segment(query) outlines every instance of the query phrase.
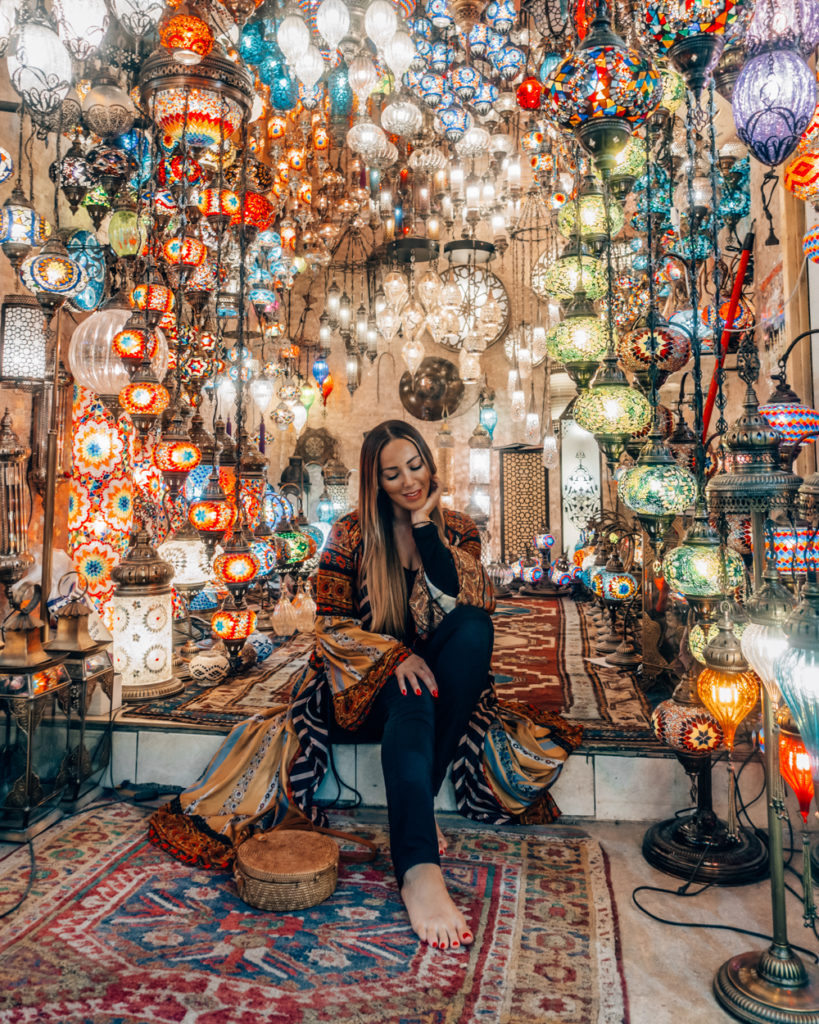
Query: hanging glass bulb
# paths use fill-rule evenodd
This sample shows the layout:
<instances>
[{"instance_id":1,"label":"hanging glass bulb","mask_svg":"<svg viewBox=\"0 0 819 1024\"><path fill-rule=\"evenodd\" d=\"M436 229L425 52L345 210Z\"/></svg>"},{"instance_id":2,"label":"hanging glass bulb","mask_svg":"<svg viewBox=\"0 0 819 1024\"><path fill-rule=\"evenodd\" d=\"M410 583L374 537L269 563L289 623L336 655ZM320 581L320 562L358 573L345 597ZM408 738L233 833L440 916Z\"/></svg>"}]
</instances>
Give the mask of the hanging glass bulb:
<instances>
[{"instance_id":1,"label":"hanging glass bulb","mask_svg":"<svg viewBox=\"0 0 819 1024\"><path fill-rule=\"evenodd\" d=\"M393 271L385 276L383 286L385 295L389 304L396 310L400 309L408 295L409 290L407 281L404 275L397 271Z\"/></svg>"},{"instance_id":2,"label":"hanging glass bulb","mask_svg":"<svg viewBox=\"0 0 819 1024\"><path fill-rule=\"evenodd\" d=\"M319 32L326 42L331 50L335 50L350 28L350 14L343 0L322 0L316 14L316 25Z\"/></svg>"},{"instance_id":3,"label":"hanging glass bulb","mask_svg":"<svg viewBox=\"0 0 819 1024\"><path fill-rule=\"evenodd\" d=\"M0 0L0 56L5 55L9 41L15 26L17 5L17 0Z\"/></svg>"},{"instance_id":4,"label":"hanging glass bulb","mask_svg":"<svg viewBox=\"0 0 819 1024\"><path fill-rule=\"evenodd\" d=\"M411 298L404 306L401 312L401 321L403 329L406 335L411 335L415 333L424 321L425 316L423 308L416 299Z\"/></svg>"},{"instance_id":5,"label":"hanging glass bulb","mask_svg":"<svg viewBox=\"0 0 819 1024\"><path fill-rule=\"evenodd\" d=\"M518 387L512 392L511 401L511 418L513 422L524 422L526 417L526 401L524 391Z\"/></svg>"},{"instance_id":6,"label":"hanging glass bulb","mask_svg":"<svg viewBox=\"0 0 819 1024\"><path fill-rule=\"evenodd\" d=\"M297 13L291 12L283 19L277 30L276 40L280 50L289 64L294 67L296 62L307 50L310 43L310 32L302 18Z\"/></svg>"},{"instance_id":7,"label":"hanging glass bulb","mask_svg":"<svg viewBox=\"0 0 819 1024\"><path fill-rule=\"evenodd\" d=\"M307 90L312 89L319 81L324 73L325 67L322 56L317 47L311 44L297 59L295 65L295 73Z\"/></svg>"},{"instance_id":8,"label":"hanging glass bulb","mask_svg":"<svg viewBox=\"0 0 819 1024\"><path fill-rule=\"evenodd\" d=\"M462 348L459 357L459 370L461 378L465 384L472 384L477 383L482 379L483 373L481 364L480 353Z\"/></svg>"},{"instance_id":9,"label":"hanging glass bulb","mask_svg":"<svg viewBox=\"0 0 819 1024\"><path fill-rule=\"evenodd\" d=\"M32 111L38 114L48 114L55 110L68 94L72 80L71 58L66 48L50 24L44 12L37 8L16 30L9 42L7 68L12 86Z\"/></svg>"},{"instance_id":10,"label":"hanging glass bulb","mask_svg":"<svg viewBox=\"0 0 819 1024\"><path fill-rule=\"evenodd\" d=\"M386 44L384 48L384 57L397 82L401 81L404 74L408 71L416 56L416 47L410 35L404 31L396 31Z\"/></svg>"},{"instance_id":11,"label":"hanging glass bulb","mask_svg":"<svg viewBox=\"0 0 819 1024\"><path fill-rule=\"evenodd\" d=\"M542 453L542 463L545 469L550 470L556 469L559 464L559 457L557 437L555 435L553 425L550 424L544 435Z\"/></svg>"},{"instance_id":12,"label":"hanging glass bulb","mask_svg":"<svg viewBox=\"0 0 819 1024\"><path fill-rule=\"evenodd\" d=\"M419 338L415 337L406 342L402 348L401 353L406 363L411 375L415 375L425 355L425 350L423 344Z\"/></svg>"},{"instance_id":13,"label":"hanging glass bulb","mask_svg":"<svg viewBox=\"0 0 819 1024\"><path fill-rule=\"evenodd\" d=\"M109 22L109 14L104 0L53 0L53 9L58 22L60 37L73 58L77 60L85 60L99 48L107 31Z\"/></svg>"},{"instance_id":14,"label":"hanging glass bulb","mask_svg":"<svg viewBox=\"0 0 819 1024\"><path fill-rule=\"evenodd\" d=\"M363 112L366 108L367 100L378 82L378 74L369 56L362 51L353 59L348 68L348 74L349 84L359 101L359 111Z\"/></svg>"}]
</instances>

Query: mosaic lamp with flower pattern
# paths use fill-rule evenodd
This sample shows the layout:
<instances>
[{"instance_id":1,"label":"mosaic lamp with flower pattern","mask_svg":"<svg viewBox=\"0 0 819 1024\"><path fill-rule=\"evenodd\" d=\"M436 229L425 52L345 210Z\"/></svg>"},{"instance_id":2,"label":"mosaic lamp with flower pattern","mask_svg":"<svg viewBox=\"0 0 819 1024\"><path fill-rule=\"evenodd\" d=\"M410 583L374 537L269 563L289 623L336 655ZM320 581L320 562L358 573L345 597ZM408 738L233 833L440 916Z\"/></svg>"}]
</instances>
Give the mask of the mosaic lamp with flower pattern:
<instances>
[{"instance_id":1,"label":"mosaic lamp with flower pattern","mask_svg":"<svg viewBox=\"0 0 819 1024\"><path fill-rule=\"evenodd\" d=\"M558 64L550 74L544 104L550 116L560 128L574 131L579 141L593 157L599 170L606 176L611 172L634 127L642 124L658 105L662 95L661 76L644 57L631 48L612 30L607 0L598 0L595 16L588 33L578 49Z\"/></svg>"},{"instance_id":2,"label":"mosaic lamp with flower pattern","mask_svg":"<svg viewBox=\"0 0 819 1024\"><path fill-rule=\"evenodd\" d=\"M111 573L116 585L114 593L113 658L115 670L122 676L122 698L124 702L138 702L167 696L180 692L184 686L173 674L172 637L172 601L171 582L174 572L173 567L159 556L147 531L141 524L136 524L127 553Z\"/></svg>"},{"instance_id":3,"label":"mosaic lamp with flower pattern","mask_svg":"<svg viewBox=\"0 0 819 1024\"><path fill-rule=\"evenodd\" d=\"M625 506L635 514L655 546L662 541L675 517L682 514L693 505L697 495L696 479L688 469L677 463L655 419L654 427L636 463L627 469L618 483L618 495Z\"/></svg>"},{"instance_id":4,"label":"mosaic lamp with flower pattern","mask_svg":"<svg viewBox=\"0 0 819 1024\"><path fill-rule=\"evenodd\" d=\"M207 549L212 553L216 545L233 526L236 520L237 512L235 505L229 503L220 485L218 471L213 469L201 498L190 505L188 512L189 521L203 538Z\"/></svg>"},{"instance_id":5,"label":"mosaic lamp with flower pattern","mask_svg":"<svg viewBox=\"0 0 819 1024\"><path fill-rule=\"evenodd\" d=\"M618 368L616 356L609 350L588 388L578 396L574 410L574 418L578 425L593 434L611 467L615 465L625 448L625 442L632 435L646 428L651 419L651 406L643 393L630 386L624 373Z\"/></svg>"},{"instance_id":6,"label":"mosaic lamp with flower pattern","mask_svg":"<svg viewBox=\"0 0 819 1024\"><path fill-rule=\"evenodd\" d=\"M718 533L711 525L703 508L699 508L692 524L679 546L668 552L663 561L663 575L670 588L683 596L705 622L710 621L719 603L726 594L742 586L744 581L744 564L738 554L724 546Z\"/></svg>"},{"instance_id":7,"label":"mosaic lamp with flower pattern","mask_svg":"<svg viewBox=\"0 0 819 1024\"><path fill-rule=\"evenodd\" d=\"M27 257L20 266L20 275L24 285L32 292L45 310L52 312L64 304L67 300L77 296L88 286L88 276L84 267L70 255L61 240L56 237L48 240L38 254Z\"/></svg>"}]
</instances>

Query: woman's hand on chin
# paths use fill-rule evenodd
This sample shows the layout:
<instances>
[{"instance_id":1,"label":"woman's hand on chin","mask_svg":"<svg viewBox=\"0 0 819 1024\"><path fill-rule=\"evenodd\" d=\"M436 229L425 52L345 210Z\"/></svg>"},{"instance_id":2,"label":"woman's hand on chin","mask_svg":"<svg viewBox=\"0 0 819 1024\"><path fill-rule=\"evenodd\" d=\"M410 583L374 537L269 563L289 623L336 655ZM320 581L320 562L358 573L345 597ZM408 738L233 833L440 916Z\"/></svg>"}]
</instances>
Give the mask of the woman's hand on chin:
<instances>
[{"instance_id":1,"label":"woman's hand on chin","mask_svg":"<svg viewBox=\"0 0 819 1024\"><path fill-rule=\"evenodd\" d=\"M421 657L414 653L398 664L394 673L400 690L404 696L410 687L416 695L422 694L422 684L429 690L433 697L438 697L438 689L433 673Z\"/></svg>"},{"instance_id":2,"label":"woman's hand on chin","mask_svg":"<svg viewBox=\"0 0 819 1024\"><path fill-rule=\"evenodd\" d=\"M431 513L439 504L441 496L441 490L437 476L431 477L430 487L427 499L422 507L411 512L411 521L412 525L421 525L430 520Z\"/></svg>"}]
</instances>

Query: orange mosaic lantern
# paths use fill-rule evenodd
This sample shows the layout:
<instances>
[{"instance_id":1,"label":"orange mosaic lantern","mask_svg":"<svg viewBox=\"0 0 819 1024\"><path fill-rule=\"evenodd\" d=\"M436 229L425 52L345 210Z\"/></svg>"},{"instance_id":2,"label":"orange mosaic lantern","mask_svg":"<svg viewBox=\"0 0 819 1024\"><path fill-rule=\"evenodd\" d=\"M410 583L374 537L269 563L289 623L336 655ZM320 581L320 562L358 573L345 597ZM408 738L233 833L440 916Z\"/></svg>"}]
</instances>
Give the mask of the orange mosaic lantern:
<instances>
[{"instance_id":1,"label":"orange mosaic lantern","mask_svg":"<svg viewBox=\"0 0 819 1024\"><path fill-rule=\"evenodd\" d=\"M168 19L160 27L160 42L167 49L183 64L196 65L211 52L214 44L214 36L208 24L195 14L187 13L178 13Z\"/></svg>"},{"instance_id":2,"label":"orange mosaic lantern","mask_svg":"<svg viewBox=\"0 0 819 1024\"><path fill-rule=\"evenodd\" d=\"M246 227L256 231L264 231L271 226L275 214L275 210L271 202L262 193L247 191L244 197L244 223ZM232 224L239 224L241 219L241 211L237 211L231 221Z\"/></svg>"},{"instance_id":3,"label":"orange mosaic lantern","mask_svg":"<svg viewBox=\"0 0 819 1024\"><path fill-rule=\"evenodd\" d=\"M200 192L197 201L197 205L201 214L217 224L226 225L234 216L238 216L241 204L238 194L230 189L206 188Z\"/></svg>"},{"instance_id":4,"label":"orange mosaic lantern","mask_svg":"<svg viewBox=\"0 0 819 1024\"><path fill-rule=\"evenodd\" d=\"M155 332L144 328L126 326L123 330L117 333L112 340L112 347L115 354L124 360L134 362L142 361L146 354L149 360L153 360L158 346L158 339Z\"/></svg>"},{"instance_id":5,"label":"orange mosaic lantern","mask_svg":"<svg viewBox=\"0 0 819 1024\"><path fill-rule=\"evenodd\" d=\"M238 587L244 588L258 575L260 568L260 562L252 552L243 545L239 550L226 550L215 558L213 562L213 570L217 578L229 588Z\"/></svg>"},{"instance_id":6,"label":"orange mosaic lantern","mask_svg":"<svg viewBox=\"0 0 819 1024\"><path fill-rule=\"evenodd\" d=\"M814 148L798 154L786 165L784 172L784 186L798 198L805 201L814 199L819 193L819 149Z\"/></svg>"},{"instance_id":7,"label":"orange mosaic lantern","mask_svg":"<svg viewBox=\"0 0 819 1024\"><path fill-rule=\"evenodd\" d=\"M142 374L139 369L133 381L124 387L119 394L119 403L121 408L130 415L134 423L141 432L147 430L166 409L170 401L170 395L166 388L157 381L149 364L143 362L140 366L147 366L146 372Z\"/></svg>"},{"instance_id":8,"label":"orange mosaic lantern","mask_svg":"<svg viewBox=\"0 0 819 1024\"><path fill-rule=\"evenodd\" d=\"M153 456L154 465L164 474L184 475L188 473L200 464L202 457L199 448L189 440L162 440L154 447Z\"/></svg>"}]
</instances>

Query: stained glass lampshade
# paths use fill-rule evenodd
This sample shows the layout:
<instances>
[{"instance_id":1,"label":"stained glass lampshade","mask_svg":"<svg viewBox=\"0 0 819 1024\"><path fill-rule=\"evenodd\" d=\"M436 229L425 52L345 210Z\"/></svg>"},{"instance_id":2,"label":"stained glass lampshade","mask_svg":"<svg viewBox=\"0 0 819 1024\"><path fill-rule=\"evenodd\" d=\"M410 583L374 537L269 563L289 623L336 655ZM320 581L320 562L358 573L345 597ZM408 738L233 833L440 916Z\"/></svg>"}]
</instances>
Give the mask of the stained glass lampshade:
<instances>
[{"instance_id":1,"label":"stained glass lampshade","mask_svg":"<svg viewBox=\"0 0 819 1024\"><path fill-rule=\"evenodd\" d=\"M59 106L68 93L72 82L71 58L44 10L38 6L19 26L9 41L7 61L9 78L13 87L31 111L41 115L49 114Z\"/></svg>"},{"instance_id":2,"label":"stained glass lampshade","mask_svg":"<svg viewBox=\"0 0 819 1024\"><path fill-rule=\"evenodd\" d=\"M588 388L578 396L574 409L574 418L580 427L592 433L605 454L610 465L616 463L624 449L626 440L647 427L651 417L651 406L644 394L630 386L625 376L617 366L616 357L611 354L603 360L603 364Z\"/></svg>"},{"instance_id":3,"label":"stained glass lampshade","mask_svg":"<svg viewBox=\"0 0 819 1024\"><path fill-rule=\"evenodd\" d=\"M549 330L546 336L546 345L548 353L558 364L562 364L581 388L586 386L607 350L607 337L603 321L598 316L581 314L568 316Z\"/></svg>"},{"instance_id":4,"label":"stained glass lampshade","mask_svg":"<svg viewBox=\"0 0 819 1024\"><path fill-rule=\"evenodd\" d=\"M581 289L591 301L596 300L604 294L607 286L606 271L602 261L588 252L578 253L575 247L571 246L555 261L547 251L538 258L532 269L532 289L542 298L552 298L562 302L570 301Z\"/></svg>"},{"instance_id":5,"label":"stained glass lampshade","mask_svg":"<svg viewBox=\"0 0 819 1024\"><path fill-rule=\"evenodd\" d=\"M807 826L811 806L814 796L814 786L809 755L801 738L797 732L781 726L779 734L779 767L781 775L790 787L797 799L804 825Z\"/></svg>"},{"instance_id":6,"label":"stained glass lampshade","mask_svg":"<svg viewBox=\"0 0 819 1024\"><path fill-rule=\"evenodd\" d=\"M658 372L658 386L662 384L668 375L681 369L688 361L691 351L690 339L685 333L666 322L658 313L651 314L647 317L641 318L632 330L618 335L616 349L621 364L625 370L637 374L640 381L645 385L649 382L650 370L653 364Z\"/></svg>"},{"instance_id":7,"label":"stained glass lampshade","mask_svg":"<svg viewBox=\"0 0 819 1024\"><path fill-rule=\"evenodd\" d=\"M207 23L198 16L184 13L176 13L160 25L160 43L168 49L177 60L186 65L196 65L212 51L214 40L213 33Z\"/></svg>"},{"instance_id":8,"label":"stained glass lampshade","mask_svg":"<svg viewBox=\"0 0 819 1024\"><path fill-rule=\"evenodd\" d=\"M211 577L210 564L202 539L189 523L183 523L179 530L157 548L158 555L174 568L173 586L181 591L191 593L203 589Z\"/></svg>"},{"instance_id":9,"label":"stained glass lampshade","mask_svg":"<svg viewBox=\"0 0 819 1024\"><path fill-rule=\"evenodd\" d=\"M256 629L257 615L255 611L247 609L226 609L215 612L211 619L211 630L214 637L227 643L243 643Z\"/></svg>"},{"instance_id":10,"label":"stained glass lampshade","mask_svg":"<svg viewBox=\"0 0 819 1024\"><path fill-rule=\"evenodd\" d=\"M618 485L618 492L621 502L635 514L651 535L656 523L657 533L666 531L675 516L680 515L693 505L697 494L696 480L691 472L677 463L671 451L663 441L661 434L654 431L635 464L626 470Z\"/></svg>"},{"instance_id":11,"label":"stained glass lampshade","mask_svg":"<svg viewBox=\"0 0 819 1024\"><path fill-rule=\"evenodd\" d=\"M718 635L706 644L704 654L706 666L699 675L697 682L697 692L704 705L717 721L723 730L725 746L732 751L737 727L755 706L759 698L759 679L744 659L738 642L732 631L730 620L723 619L719 623Z\"/></svg>"},{"instance_id":12,"label":"stained glass lampshade","mask_svg":"<svg viewBox=\"0 0 819 1024\"><path fill-rule=\"evenodd\" d=\"M617 201L612 199L609 204L608 230L607 225L605 197L602 189L593 178L587 178L582 186L577 202L569 201L559 210L557 219L558 229L565 237L572 238L576 237L578 217L581 242L593 247L601 245L606 242L609 236L616 237L624 226L625 216L622 207Z\"/></svg>"},{"instance_id":13,"label":"stained glass lampshade","mask_svg":"<svg viewBox=\"0 0 819 1024\"><path fill-rule=\"evenodd\" d=\"M649 32L681 74L697 98L709 80L723 50L725 32L736 22L743 5L732 0L650 0L645 6L645 21Z\"/></svg>"},{"instance_id":14,"label":"stained glass lampshade","mask_svg":"<svg viewBox=\"0 0 819 1024\"><path fill-rule=\"evenodd\" d=\"M744 565L740 556L735 552L722 546L719 535L713 530L704 514L700 513L680 545L669 552L663 560L663 575L670 588L688 598L720 598L741 585L744 579Z\"/></svg>"},{"instance_id":15,"label":"stained glass lampshade","mask_svg":"<svg viewBox=\"0 0 819 1024\"><path fill-rule=\"evenodd\" d=\"M814 783L819 779L819 588L814 577L809 577L798 605L786 619L783 628L788 644L787 648L774 663L774 674L781 694L792 715L809 755Z\"/></svg>"},{"instance_id":16,"label":"stained glass lampshade","mask_svg":"<svg viewBox=\"0 0 819 1024\"><path fill-rule=\"evenodd\" d=\"M164 285L152 283L142 283L133 288L130 294L129 299L132 308L144 313L149 326L155 327L165 315L173 309L175 304L175 298L172 290Z\"/></svg>"},{"instance_id":17,"label":"stained glass lampshade","mask_svg":"<svg viewBox=\"0 0 819 1024\"><path fill-rule=\"evenodd\" d=\"M217 478L216 472L212 473L201 499L192 503L188 511L189 521L203 536L207 544L212 548L235 523L237 515L236 507L228 502Z\"/></svg>"},{"instance_id":18,"label":"stained glass lampshade","mask_svg":"<svg viewBox=\"0 0 819 1024\"><path fill-rule=\"evenodd\" d=\"M13 266L17 267L33 248L44 244L51 232L51 227L46 220L37 213L19 188L15 188L10 196L0 208L0 245Z\"/></svg>"},{"instance_id":19,"label":"stained glass lampshade","mask_svg":"<svg viewBox=\"0 0 819 1024\"><path fill-rule=\"evenodd\" d=\"M162 250L162 256L169 265L188 271L194 269L202 264L207 257L207 246L198 239L190 237L173 238L164 243Z\"/></svg>"},{"instance_id":20,"label":"stained glass lampshade","mask_svg":"<svg viewBox=\"0 0 819 1024\"><path fill-rule=\"evenodd\" d=\"M561 128L575 131L580 142L592 154L602 172L609 173L635 126L643 123L659 103L662 93L661 75L636 51L629 48L611 28L607 3L603 0L598 5L592 26L580 47L561 62L550 75L545 103L549 114Z\"/></svg>"},{"instance_id":21,"label":"stained glass lampshade","mask_svg":"<svg viewBox=\"0 0 819 1024\"><path fill-rule=\"evenodd\" d=\"M763 578L763 583L758 592L752 595L745 604L750 621L741 637L742 650L748 662L763 682L774 709L781 703L781 694L776 682L775 667L777 661L787 648L787 639L783 630L784 623L796 604L794 598L779 580L775 566L769 559Z\"/></svg>"},{"instance_id":22,"label":"stained glass lampshade","mask_svg":"<svg viewBox=\"0 0 819 1024\"><path fill-rule=\"evenodd\" d=\"M819 149L812 148L802 152L798 151L785 167L783 180L786 188L798 198L805 201L813 201L819 194Z\"/></svg>"},{"instance_id":23,"label":"stained glass lampshade","mask_svg":"<svg viewBox=\"0 0 819 1024\"><path fill-rule=\"evenodd\" d=\"M88 286L88 275L83 266L70 255L61 241L55 238L48 241L39 254L27 257L21 264L20 272L23 283L33 293L44 308L51 310L56 309L66 301L79 295Z\"/></svg>"},{"instance_id":24,"label":"stained glass lampshade","mask_svg":"<svg viewBox=\"0 0 819 1024\"><path fill-rule=\"evenodd\" d=\"M631 136L624 147L617 156L610 177L610 186L613 193L619 200L624 200L636 180L645 172L647 163L645 141L635 136Z\"/></svg>"},{"instance_id":25,"label":"stained glass lampshade","mask_svg":"<svg viewBox=\"0 0 819 1024\"><path fill-rule=\"evenodd\" d=\"M761 163L773 166L780 164L796 149L802 133L809 123L816 107L817 88L816 77L796 48L767 49L750 59L744 66L736 82L732 103L734 120L738 136Z\"/></svg>"},{"instance_id":26,"label":"stained glass lampshade","mask_svg":"<svg viewBox=\"0 0 819 1024\"><path fill-rule=\"evenodd\" d=\"M218 579L237 595L241 595L258 575L260 568L259 561L247 544L242 541L235 543L230 543L223 552L215 557L213 563L214 573Z\"/></svg>"}]
</instances>

